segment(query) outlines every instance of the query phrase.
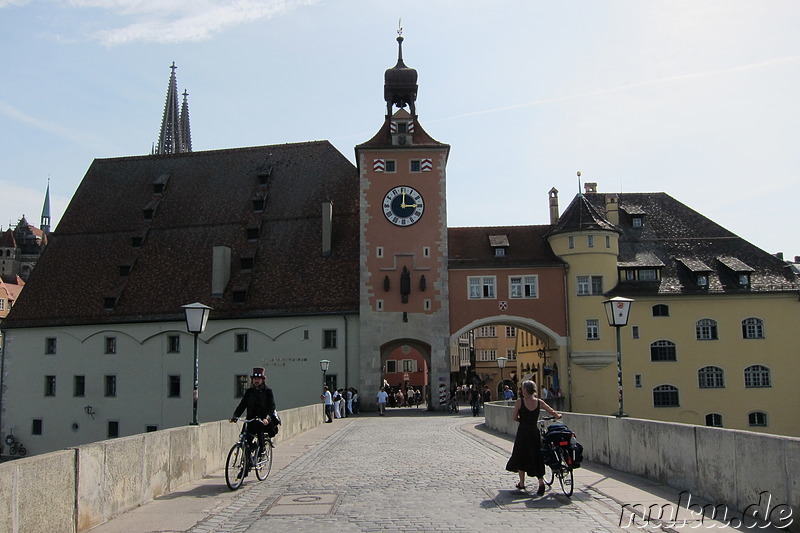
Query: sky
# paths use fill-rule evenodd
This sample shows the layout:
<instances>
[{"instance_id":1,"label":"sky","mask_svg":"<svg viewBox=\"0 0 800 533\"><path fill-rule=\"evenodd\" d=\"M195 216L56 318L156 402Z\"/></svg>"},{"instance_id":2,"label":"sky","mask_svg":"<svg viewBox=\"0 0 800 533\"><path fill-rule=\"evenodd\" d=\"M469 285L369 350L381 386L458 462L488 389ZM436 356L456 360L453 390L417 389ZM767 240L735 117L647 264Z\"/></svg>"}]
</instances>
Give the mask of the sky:
<instances>
[{"instance_id":1,"label":"sky","mask_svg":"<svg viewBox=\"0 0 800 533\"><path fill-rule=\"evenodd\" d=\"M800 254L800 240L792 192L800 187L800 33L800 3L795 0L569 0L403 0L39 0L0 0L0 229L15 225L22 215L38 227L49 179L52 222L55 227L93 159L149 154L159 134L171 64L175 62L179 90L188 92L193 151L327 140L353 162L354 146L371 138L384 120L383 74L397 62L397 27L403 26L403 61L418 72L417 120L433 138L452 146L446 174L449 227L549 224L548 190L557 188L562 212L585 182L597 182L599 192L664 192L766 251L783 252L788 260Z\"/></svg>"}]
</instances>

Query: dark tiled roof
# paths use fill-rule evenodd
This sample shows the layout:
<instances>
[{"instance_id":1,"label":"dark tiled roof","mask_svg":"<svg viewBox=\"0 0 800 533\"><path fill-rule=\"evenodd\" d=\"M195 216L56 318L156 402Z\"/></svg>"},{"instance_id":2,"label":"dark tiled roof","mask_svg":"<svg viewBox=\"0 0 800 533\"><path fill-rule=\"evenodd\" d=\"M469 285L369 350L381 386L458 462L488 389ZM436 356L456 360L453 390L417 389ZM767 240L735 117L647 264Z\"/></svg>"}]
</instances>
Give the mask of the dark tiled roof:
<instances>
[{"instance_id":1,"label":"dark tiled roof","mask_svg":"<svg viewBox=\"0 0 800 533\"><path fill-rule=\"evenodd\" d=\"M387 117L384 123L375 135L369 140L357 146L356 150L363 148L384 148L391 147L395 149L400 148L397 146L392 146L392 139L389 125L393 117ZM413 144L408 146L408 148L421 147L419 146L440 147L449 148L449 145L435 140L424 130L419 122L415 119L414 123Z\"/></svg>"},{"instance_id":2,"label":"dark tiled roof","mask_svg":"<svg viewBox=\"0 0 800 533\"><path fill-rule=\"evenodd\" d=\"M105 323L182 319L182 305L197 301L210 305L215 319L292 314L349 312L358 310L359 265L358 226L358 179L355 167L327 141L166 155L94 160L4 327L64 324ZM216 246L231 247L231 279L222 298L211 298L212 250ZM322 202L333 203L332 251L330 257L322 257ZM233 291L246 290L244 303L234 303ZM240 257L254 258L252 268L241 265ZM106 309L107 298L118 299L112 311ZM253 207L263 200L263 212Z\"/></svg>"},{"instance_id":3,"label":"dark tiled roof","mask_svg":"<svg viewBox=\"0 0 800 533\"><path fill-rule=\"evenodd\" d=\"M563 266L564 264L552 251L544 236L553 227L549 225L535 226L475 227L448 228L448 239L449 269L530 267L547 266ZM495 248L491 244L491 237L502 235L507 236L508 244L504 256L499 257L495 256Z\"/></svg>"},{"instance_id":4,"label":"dark tiled roof","mask_svg":"<svg viewBox=\"0 0 800 533\"><path fill-rule=\"evenodd\" d=\"M620 241L619 267L632 267L636 266L658 268L656 261L662 262L661 281L623 282L610 292L611 295L721 293L736 293L782 291L795 291L800 289L800 285L783 261L760 249L665 193L626 193L619 195ZM606 193L587 193L583 198L593 205L599 214L605 217ZM633 228L630 213L645 214L643 228ZM738 282L738 273L750 273L750 287L741 287ZM696 284L697 273L708 274L708 287L703 289Z\"/></svg>"}]
</instances>

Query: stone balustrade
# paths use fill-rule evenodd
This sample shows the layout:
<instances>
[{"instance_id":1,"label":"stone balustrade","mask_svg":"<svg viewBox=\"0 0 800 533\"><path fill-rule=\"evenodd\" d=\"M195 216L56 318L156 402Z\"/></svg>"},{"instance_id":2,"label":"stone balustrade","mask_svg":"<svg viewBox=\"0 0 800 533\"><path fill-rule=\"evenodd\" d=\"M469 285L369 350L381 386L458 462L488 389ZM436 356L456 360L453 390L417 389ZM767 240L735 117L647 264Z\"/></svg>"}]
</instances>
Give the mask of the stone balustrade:
<instances>
[{"instance_id":1,"label":"stone balustrade","mask_svg":"<svg viewBox=\"0 0 800 533\"><path fill-rule=\"evenodd\" d=\"M223 468L229 448L238 440L241 424L232 424L225 420L193 426L186 426L82 445L64 450L11 461L0 464L0 531L15 533L46 531L50 533L73 533L86 531L120 514L171 492L180 486ZM286 439L319 425L323 420L323 406L316 404L280 411L282 423L276 442Z\"/></svg>"},{"instance_id":2,"label":"stone balustrade","mask_svg":"<svg viewBox=\"0 0 800 533\"><path fill-rule=\"evenodd\" d=\"M788 437L745 431L610 416L564 413L563 421L576 435L585 450L583 459L652 480L722 506L781 525L788 531L800 531L800 438ZM516 433L517 423L512 420L513 402L500 401L485 404L485 423L491 429L511 435Z\"/></svg>"}]
</instances>

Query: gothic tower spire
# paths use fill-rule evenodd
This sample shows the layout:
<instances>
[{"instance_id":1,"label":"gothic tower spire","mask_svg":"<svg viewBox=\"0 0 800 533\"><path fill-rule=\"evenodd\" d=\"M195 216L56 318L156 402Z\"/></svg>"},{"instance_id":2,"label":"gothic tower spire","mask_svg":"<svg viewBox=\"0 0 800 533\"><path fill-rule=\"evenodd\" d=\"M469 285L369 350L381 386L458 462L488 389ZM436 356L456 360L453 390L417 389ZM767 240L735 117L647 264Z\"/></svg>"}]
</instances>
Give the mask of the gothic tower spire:
<instances>
[{"instance_id":1,"label":"gothic tower spire","mask_svg":"<svg viewBox=\"0 0 800 533\"><path fill-rule=\"evenodd\" d=\"M182 152L192 152L192 148L190 126L188 104L188 92L184 89L183 96L183 100L180 115L180 127L182 146Z\"/></svg>"},{"instance_id":2,"label":"gothic tower spire","mask_svg":"<svg viewBox=\"0 0 800 533\"><path fill-rule=\"evenodd\" d=\"M172 71L170 77L161 128L159 139L155 151L156 154L168 154L184 152L180 119L178 101L178 94L175 70L177 69L174 62L170 68Z\"/></svg>"},{"instance_id":3,"label":"gothic tower spire","mask_svg":"<svg viewBox=\"0 0 800 533\"><path fill-rule=\"evenodd\" d=\"M44 234L49 234L51 231L50 223L51 224L50 206L49 187L49 182L50 180L48 176L48 181L42 213L41 215L40 228Z\"/></svg>"}]
</instances>

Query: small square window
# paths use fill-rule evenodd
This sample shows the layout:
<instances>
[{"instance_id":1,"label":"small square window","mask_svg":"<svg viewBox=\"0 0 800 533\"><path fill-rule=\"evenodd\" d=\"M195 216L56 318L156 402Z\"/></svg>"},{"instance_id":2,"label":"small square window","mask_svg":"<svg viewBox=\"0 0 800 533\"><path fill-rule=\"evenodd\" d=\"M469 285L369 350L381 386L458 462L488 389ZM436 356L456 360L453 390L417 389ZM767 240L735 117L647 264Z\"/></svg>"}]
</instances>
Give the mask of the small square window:
<instances>
[{"instance_id":1,"label":"small square window","mask_svg":"<svg viewBox=\"0 0 800 533\"><path fill-rule=\"evenodd\" d=\"M57 343L56 338L51 337L45 339L45 354L52 355L57 353Z\"/></svg>"},{"instance_id":2,"label":"small square window","mask_svg":"<svg viewBox=\"0 0 800 533\"><path fill-rule=\"evenodd\" d=\"M419 160L411 160L410 163L410 171L413 172L421 172L421 161Z\"/></svg>"},{"instance_id":3,"label":"small square window","mask_svg":"<svg viewBox=\"0 0 800 533\"><path fill-rule=\"evenodd\" d=\"M394 160L386 160L385 163L385 172L396 172L396 161Z\"/></svg>"},{"instance_id":4,"label":"small square window","mask_svg":"<svg viewBox=\"0 0 800 533\"><path fill-rule=\"evenodd\" d=\"M632 218L632 227L635 228L642 228L643 226L643 218L639 216L637 216Z\"/></svg>"},{"instance_id":5,"label":"small square window","mask_svg":"<svg viewBox=\"0 0 800 533\"><path fill-rule=\"evenodd\" d=\"M85 375L74 375L73 397L85 397Z\"/></svg>"},{"instance_id":6,"label":"small square window","mask_svg":"<svg viewBox=\"0 0 800 533\"><path fill-rule=\"evenodd\" d=\"M168 393L168 397L180 397L181 380L181 376L177 375L169 375Z\"/></svg>"},{"instance_id":7,"label":"small square window","mask_svg":"<svg viewBox=\"0 0 800 533\"><path fill-rule=\"evenodd\" d=\"M168 347L167 349L168 353L180 353L180 335L168 335Z\"/></svg>"},{"instance_id":8,"label":"small square window","mask_svg":"<svg viewBox=\"0 0 800 533\"><path fill-rule=\"evenodd\" d=\"M45 376L45 388L44 395L48 397L54 397L56 394L56 376L50 375Z\"/></svg>"},{"instance_id":9,"label":"small square window","mask_svg":"<svg viewBox=\"0 0 800 533\"><path fill-rule=\"evenodd\" d=\"M243 375L235 375L235 387L234 398L242 398L249 387L249 378L247 374Z\"/></svg>"},{"instance_id":10,"label":"small square window","mask_svg":"<svg viewBox=\"0 0 800 533\"><path fill-rule=\"evenodd\" d=\"M117 391L117 381L115 375L106 375L105 378L105 392L104 390L105 397L116 397Z\"/></svg>"},{"instance_id":11,"label":"small square window","mask_svg":"<svg viewBox=\"0 0 800 533\"><path fill-rule=\"evenodd\" d=\"M32 427L31 431L32 435L42 435L43 433L43 423L42 419L33 419L32 422Z\"/></svg>"},{"instance_id":12,"label":"small square window","mask_svg":"<svg viewBox=\"0 0 800 533\"><path fill-rule=\"evenodd\" d=\"M331 330L323 330L323 348L328 349L335 349L337 346L337 330L333 329Z\"/></svg>"},{"instance_id":13,"label":"small square window","mask_svg":"<svg viewBox=\"0 0 800 533\"><path fill-rule=\"evenodd\" d=\"M248 352L248 333L240 333L235 335L235 352Z\"/></svg>"},{"instance_id":14,"label":"small square window","mask_svg":"<svg viewBox=\"0 0 800 533\"><path fill-rule=\"evenodd\" d=\"M145 430L148 434L150 432L154 432L158 431L158 426L156 425L146 425Z\"/></svg>"},{"instance_id":15,"label":"small square window","mask_svg":"<svg viewBox=\"0 0 800 533\"><path fill-rule=\"evenodd\" d=\"M119 438L119 421L108 421L107 430L107 438Z\"/></svg>"},{"instance_id":16,"label":"small square window","mask_svg":"<svg viewBox=\"0 0 800 533\"><path fill-rule=\"evenodd\" d=\"M105 337L105 354L116 354L116 337Z\"/></svg>"},{"instance_id":17,"label":"small square window","mask_svg":"<svg viewBox=\"0 0 800 533\"><path fill-rule=\"evenodd\" d=\"M257 240L259 237L260 231L258 227L253 227L255 228L248 228L246 231L246 236L247 240L252 241Z\"/></svg>"},{"instance_id":18,"label":"small square window","mask_svg":"<svg viewBox=\"0 0 800 533\"><path fill-rule=\"evenodd\" d=\"M241 257L240 260L240 269L243 271L250 271L253 269L254 263L254 258L252 257Z\"/></svg>"}]
</instances>

